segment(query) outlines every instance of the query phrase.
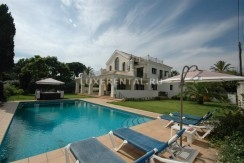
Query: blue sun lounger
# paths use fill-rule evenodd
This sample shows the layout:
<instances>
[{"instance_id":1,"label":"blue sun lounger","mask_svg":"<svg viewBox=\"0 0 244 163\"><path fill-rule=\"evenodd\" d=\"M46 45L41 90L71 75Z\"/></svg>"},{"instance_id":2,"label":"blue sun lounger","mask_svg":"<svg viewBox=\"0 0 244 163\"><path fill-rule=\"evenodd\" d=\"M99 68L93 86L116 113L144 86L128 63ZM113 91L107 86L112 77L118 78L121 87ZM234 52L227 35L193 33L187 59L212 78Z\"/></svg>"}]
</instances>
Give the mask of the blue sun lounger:
<instances>
[{"instance_id":1,"label":"blue sun lounger","mask_svg":"<svg viewBox=\"0 0 244 163\"><path fill-rule=\"evenodd\" d=\"M201 137L198 132L195 132L195 135L201 139L204 139L214 128L214 126L206 123L207 120L212 117L213 113L210 112L208 113L202 117L197 119L192 119L184 117L183 116L182 123L185 125L187 125L196 129L201 129L204 133ZM165 127L167 127L175 123L180 123L180 116L179 118L178 114L175 116L172 114L169 115L165 114L158 117L160 119L168 120L170 122L166 124Z\"/></svg>"},{"instance_id":2,"label":"blue sun lounger","mask_svg":"<svg viewBox=\"0 0 244 163\"><path fill-rule=\"evenodd\" d=\"M183 118L185 119L198 120L202 120L207 118L205 117L209 118L214 114L215 110L214 112L208 112L203 116L199 116L188 114L183 114ZM180 113L178 112L174 112L169 114L172 116L180 117ZM209 115L210 117L208 117Z\"/></svg>"},{"instance_id":3,"label":"blue sun lounger","mask_svg":"<svg viewBox=\"0 0 244 163\"><path fill-rule=\"evenodd\" d=\"M125 161L119 157L108 148L101 143L95 138L88 138L90 139L83 140L69 144L65 147L65 149L66 163L69 163L69 151L71 152L77 161L75 162L78 163L97 163L95 162L104 163L125 163ZM156 152L153 150L151 150L141 157L134 162L135 163L144 163Z\"/></svg>"},{"instance_id":4,"label":"blue sun lounger","mask_svg":"<svg viewBox=\"0 0 244 163\"><path fill-rule=\"evenodd\" d=\"M186 125L197 125L201 123L202 123L207 120L211 117L212 117L213 113L208 112L207 114L202 117L193 116L187 115L189 114L184 114L183 116L182 123ZM164 119L170 121L167 125L164 126L167 127L172 124L176 122L176 123L180 123L181 122L180 119L180 114L176 113L172 114L164 114L158 117L160 119ZM191 117L193 118L190 118Z\"/></svg>"},{"instance_id":5,"label":"blue sun lounger","mask_svg":"<svg viewBox=\"0 0 244 163\"><path fill-rule=\"evenodd\" d=\"M176 122L179 123L180 123L180 117L176 116L173 116L165 114L158 117L158 118L167 120L170 122L164 127L167 127ZM191 125L189 124L194 125L196 125L200 123L201 122L201 118L200 120L188 119L182 119L182 123L186 125Z\"/></svg>"},{"instance_id":6,"label":"blue sun lounger","mask_svg":"<svg viewBox=\"0 0 244 163\"><path fill-rule=\"evenodd\" d=\"M197 116L188 114L183 114L183 118L188 119L196 120L200 120L203 118L201 116ZM180 113L178 112L174 112L170 114L170 115L178 117L180 117ZM208 113L207 112L207 114L208 114Z\"/></svg>"},{"instance_id":7,"label":"blue sun lounger","mask_svg":"<svg viewBox=\"0 0 244 163\"><path fill-rule=\"evenodd\" d=\"M176 136L173 137L173 139L167 142L163 142L152 138L141 133L140 133L128 128L122 128L112 131L110 131L109 134L112 144L115 150L118 151L123 146L128 143L133 145L139 149L145 152L151 151L152 149L156 148L158 152L165 150L181 136L185 130L185 129L182 130L178 132ZM113 137L113 135L120 138L120 139L124 140L122 144L117 148L116 149L115 145L112 135Z\"/></svg>"},{"instance_id":8,"label":"blue sun lounger","mask_svg":"<svg viewBox=\"0 0 244 163\"><path fill-rule=\"evenodd\" d=\"M143 151L144 152L148 152L154 149L156 154L151 157L151 162L153 162L152 159L156 159L163 162L168 162L173 161L178 162L177 159L177 155L181 153L182 151L186 151L175 141L184 133L185 129L180 130L180 131L169 140L167 142L163 142L155 139L133 130L128 128L122 128L112 131L110 131L109 134L112 144L115 150L116 151L120 150L125 144L130 144ZM192 162L196 157L198 153L196 150L187 148L188 151L192 151L193 155L189 156L187 160L183 160L188 162L188 161ZM164 151L168 151L173 158L175 160L171 160L163 158L158 156L159 153L166 152ZM122 144L118 147L115 147L115 142L113 136L115 136L123 140ZM176 146L179 151L177 152L171 149L175 148Z\"/></svg>"}]
</instances>

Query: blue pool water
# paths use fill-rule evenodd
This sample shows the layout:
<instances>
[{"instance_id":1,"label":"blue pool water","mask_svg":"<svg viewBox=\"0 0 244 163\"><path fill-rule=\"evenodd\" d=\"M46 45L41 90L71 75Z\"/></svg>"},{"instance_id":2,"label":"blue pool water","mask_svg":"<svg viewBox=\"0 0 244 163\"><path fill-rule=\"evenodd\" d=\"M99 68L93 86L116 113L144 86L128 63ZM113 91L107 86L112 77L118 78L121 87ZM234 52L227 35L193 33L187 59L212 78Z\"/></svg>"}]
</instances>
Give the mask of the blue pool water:
<instances>
[{"instance_id":1,"label":"blue pool water","mask_svg":"<svg viewBox=\"0 0 244 163\"><path fill-rule=\"evenodd\" d=\"M123 127L128 127L150 121L152 119L135 114L130 113L83 101L79 100L72 101L40 102L20 103L5 137L0 147L0 162L8 162L17 160L35 155L63 147L69 143L90 137L95 137L106 134L111 130Z\"/></svg>"}]
</instances>

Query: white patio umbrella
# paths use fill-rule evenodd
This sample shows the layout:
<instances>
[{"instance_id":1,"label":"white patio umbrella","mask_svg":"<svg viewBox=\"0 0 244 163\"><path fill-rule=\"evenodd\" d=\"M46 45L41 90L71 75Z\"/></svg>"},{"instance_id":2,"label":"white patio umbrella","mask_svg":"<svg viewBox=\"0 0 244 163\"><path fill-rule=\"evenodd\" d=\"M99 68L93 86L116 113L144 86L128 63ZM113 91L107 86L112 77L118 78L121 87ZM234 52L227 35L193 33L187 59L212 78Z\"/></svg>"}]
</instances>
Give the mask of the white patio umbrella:
<instances>
[{"instance_id":1,"label":"white patio umbrella","mask_svg":"<svg viewBox=\"0 0 244 163\"><path fill-rule=\"evenodd\" d=\"M61 85L66 83L50 78L46 78L48 79L44 79L42 80L36 81L36 84L49 85Z\"/></svg>"},{"instance_id":2,"label":"white patio umbrella","mask_svg":"<svg viewBox=\"0 0 244 163\"><path fill-rule=\"evenodd\" d=\"M195 65L191 65L193 66L184 66L182 70L182 74L160 81L163 83L171 83L176 82L180 83L180 88L181 86L180 93L180 129L182 129L182 125L183 109L183 95L182 97L184 83L187 82L213 82L232 81L239 81L243 80L244 82L244 77L221 73L215 72L211 72L204 70L199 70L197 66ZM180 144L182 145L182 137L180 140ZM189 71L193 68L195 68L195 70Z\"/></svg>"},{"instance_id":3,"label":"white patio umbrella","mask_svg":"<svg viewBox=\"0 0 244 163\"><path fill-rule=\"evenodd\" d=\"M191 70L193 71L186 72L182 75L185 75L185 77L184 81L187 82L216 82L229 81L233 81L244 80L244 77L240 76L233 75L221 73L216 72L212 72L204 70ZM180 82L181 80L181 75L179 75L172 77L161 81L164 82L169 82L167 83L176 82Z\"/></svg>"}]
</instances>

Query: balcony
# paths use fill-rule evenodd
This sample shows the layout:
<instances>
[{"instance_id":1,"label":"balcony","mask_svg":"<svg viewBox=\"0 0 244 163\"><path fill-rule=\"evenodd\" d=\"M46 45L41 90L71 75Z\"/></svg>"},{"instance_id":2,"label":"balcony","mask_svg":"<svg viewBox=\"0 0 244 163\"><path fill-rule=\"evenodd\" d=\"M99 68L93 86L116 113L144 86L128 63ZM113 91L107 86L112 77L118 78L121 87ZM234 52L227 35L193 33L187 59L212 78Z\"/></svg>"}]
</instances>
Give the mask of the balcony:
<instances>
[{"instance_id":1,"label":"balcony","mask_svg":"<svg viewBox=\"0 0 244 163\"><path fill-rule=\"evenodd\" d=\"M118 75L133 76L134 76L133 72L127 71L120 71L116 70L108 71L105 69L101 69L101 74L99 75L114 75L114 74Z\"/></svg>"}]
</instances>

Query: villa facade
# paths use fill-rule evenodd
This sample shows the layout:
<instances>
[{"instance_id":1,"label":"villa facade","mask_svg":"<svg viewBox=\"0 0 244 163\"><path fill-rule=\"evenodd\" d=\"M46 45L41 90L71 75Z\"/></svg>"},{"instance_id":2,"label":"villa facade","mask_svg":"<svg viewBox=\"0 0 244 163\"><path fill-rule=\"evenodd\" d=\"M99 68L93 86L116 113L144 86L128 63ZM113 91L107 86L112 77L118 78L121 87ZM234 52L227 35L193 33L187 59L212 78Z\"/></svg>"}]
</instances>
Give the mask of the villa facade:
<instances>
[{"instance_id":1,"label":"villa facade","mask_svg":"<svg viewBox=\"0 0 244 163\"><path fill-rule=\"evenodd\" d=\"M106 63L106 68L100 70L100 75L95 76L91 76L82 74L75 78L76 84L76 93L83 93L94 94L94 88L98 88L98 95L102 96L106 95L115 98L139 98L156 97L160 95L166 95L170 97L174 95L179 93L178 86L179 85L164 83L162 85L160 81L169 77L172 68L156 58L150 57L149 55L145 57L140 57L117 50L115 50ZM84 86L88 86L88 88L86 90Z\"/></svg>"}]
</instances>

